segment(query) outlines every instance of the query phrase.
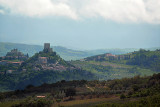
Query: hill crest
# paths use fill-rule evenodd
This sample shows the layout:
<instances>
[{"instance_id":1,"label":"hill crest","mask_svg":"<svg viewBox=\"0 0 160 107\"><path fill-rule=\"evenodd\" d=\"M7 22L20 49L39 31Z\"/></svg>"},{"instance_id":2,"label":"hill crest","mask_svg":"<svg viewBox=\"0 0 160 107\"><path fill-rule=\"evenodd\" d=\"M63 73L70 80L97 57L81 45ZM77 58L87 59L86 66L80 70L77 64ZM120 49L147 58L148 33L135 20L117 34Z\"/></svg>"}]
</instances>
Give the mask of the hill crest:
<instances>
[{"instance_id":1,"label":"hill crest","mask_svg":"<svg viewBox=\"0 0 160 107\"><path fill-rule=\"evenodd\" d=\"M22 69L20 70L26 70L31 69L36 71L45 70L63 71L66 71L68 69L75 69L74 67L69 64L53 51L51 47L50 49L50 45L49 43L45 43L44 46L44 47L43 51L41 51L38 53L37 53L26 61L27 62L24 62L20 68Z\"/></svg>"}]
</instances>

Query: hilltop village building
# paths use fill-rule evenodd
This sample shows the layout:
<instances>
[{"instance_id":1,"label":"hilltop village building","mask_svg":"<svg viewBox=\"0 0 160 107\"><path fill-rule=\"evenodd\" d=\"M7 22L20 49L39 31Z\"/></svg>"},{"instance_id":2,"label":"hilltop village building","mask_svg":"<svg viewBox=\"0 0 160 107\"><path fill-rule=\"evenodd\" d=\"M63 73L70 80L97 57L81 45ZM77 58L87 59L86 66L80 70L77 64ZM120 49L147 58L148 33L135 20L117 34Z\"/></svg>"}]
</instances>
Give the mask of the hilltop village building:
<instances>
[{"instance_id":1,"label":"hilltop village building","mask_svg":"<svg viewBox=\"0 0 160 107\"><path fill-rule=\"evenodd\" d=\"M96 61L110 60L126 60L131 59L131 54L123 55L114 55L110 53L105 53L107 54L99 55L96 56L92 59ZM87 58L86 58L84 59L80 60L83 61L87 60Z\"/></svg>"},{"instance_id":2,"label":"hilltop village building","mask_svg":"<svg viewBox=\"0 0 160 107\"><path fill-rule=\"evenodd\" d=\"M124 60L129 59L130 59L130 54L126 55L115 55L108 53L104 55L106 56L104 57L108 57L110 61L111 60L121 60L126 59Z\"/></svg>"},{"instance_id":3,"label":"hilltop village building","mask_svg":"<svg viewBox=\"0 0 160 107\"><path fill-rule=\"evenodd\" d=\"M38 57L38 62L41 64L47 64L47 57Z\"/></svg>"},{"instance_id":4,"label":"hilltop village building","mask_svg":"<svg viewBox=\"0 0 160 107\"><path fill-rule=\"evenodd\" d=\"M23 53L18 51L18 49L15 49L11 50L11 52L7 52L6 56L24 56L24 54Z\"/></svg>"},{"instance_id":5,"label":"hilltop village building","mask_svg":"<svg viewBox=\"0 0 160 107\"><path fill-rule=\"evenodd\" d=\"M23 61L28 59L29 58L28 54L26 55L25 55L21 52L17 50L19 49L14 49L9 52L7 52L6 56L2 57L2 59L7 60L16 60L17 59Z\"/></svg>"},{"instance_id":6,"label":"hilltop village building","mask_svg":"<svg viewBox=\"0 0 160 107\"><path fill-rule=\"evenodd\" d=\"M9 52L7 52L6 56L0 57L0 65L7 66L12 66L10 67L14 66L18 66L17 67L21 65L21 64L30 57L27 55L29 54L25 55L21 52L17 50L19 49L13 49ZM9 74L14 72L15 71L17 70L9 69L4 72L2 73L5 74Z\"/></svg>"},{"instance_id":7,"label":"hilltop village building","mask_svg":"<svg viewBox=\"0 0 160 107\"><path fill-rule=\"evenodd\" d=\"M16 66L18 66L22 64L23 62L24 61L28 59L29 58L28 54L26 55L25 55L21 52L17 50L19 49L14 49L9 52L7 52L6 56L0 57L1 61L0 59L0 65L5 65L10 64ZM20 61L15 61L15 60L19 60Z\"/></svg>"},{"instance_id":8,"label":"hilltop village building","mask_svg":"<svg viewBox=\"0 0 160 107\"><path fill-rule=\"evenodd\" d=\"M50 43L44 43L44 47L43 52L48 53L53 52L53 50L54 49L50 48ZM48 60L47 62L48 58L46 57L40 57L39 55L38 60L38 62L41 64L47 64Z\"/></svg>"}]
</instances>

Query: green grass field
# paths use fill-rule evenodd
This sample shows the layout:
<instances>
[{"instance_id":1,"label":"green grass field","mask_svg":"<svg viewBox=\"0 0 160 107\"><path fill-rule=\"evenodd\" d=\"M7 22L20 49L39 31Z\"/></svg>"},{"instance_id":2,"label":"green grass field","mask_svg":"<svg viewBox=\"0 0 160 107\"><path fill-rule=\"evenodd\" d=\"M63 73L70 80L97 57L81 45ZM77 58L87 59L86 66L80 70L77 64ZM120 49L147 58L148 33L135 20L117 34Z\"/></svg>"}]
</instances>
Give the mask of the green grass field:
<instances>
[{"instance_id":1,"label":"green grass field","mask_svg":"<svg viewBox=\"0 0 160 107\"><path fill-rule=\"evenodd\" d=\"M0 102L0 107L10 107L15 104L17 104L22 100L17 100L13 101L8 101Z\"/></svg>"}]
</instances>

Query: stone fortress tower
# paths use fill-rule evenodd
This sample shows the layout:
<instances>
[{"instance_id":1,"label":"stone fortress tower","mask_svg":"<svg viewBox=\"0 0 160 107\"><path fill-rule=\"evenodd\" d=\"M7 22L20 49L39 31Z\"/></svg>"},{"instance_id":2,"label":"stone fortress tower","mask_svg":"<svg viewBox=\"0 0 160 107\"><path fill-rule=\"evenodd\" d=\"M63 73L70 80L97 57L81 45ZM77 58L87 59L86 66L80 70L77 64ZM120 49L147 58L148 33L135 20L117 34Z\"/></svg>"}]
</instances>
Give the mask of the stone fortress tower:
<instances>
[{"instance_id":1,"label":"stone fortress tower","mask_svg":"<svg viewBox=\"0 0 160 107\"><path fill-rule=\"evenodd\" d=\"M42 51L47 52L53 52L53 50L54 49L50 48L50 43L44 43L44 50Z\"/></svg>"},{"instance_id":2,"label":"stone fortress tower","mask_svg":"<svg viewBox=\"0 0 160 107\"><path fill-rule=\"evenodd\" d=\"M44 47L43 52L48 53L53 52L52 48L50 48L50 43L44 43ZM46 57L40 57L39 55L38 60L38 62L41 64L47 64L48 60L47 62L48 58Z\"/></svg>"}]
</instances>

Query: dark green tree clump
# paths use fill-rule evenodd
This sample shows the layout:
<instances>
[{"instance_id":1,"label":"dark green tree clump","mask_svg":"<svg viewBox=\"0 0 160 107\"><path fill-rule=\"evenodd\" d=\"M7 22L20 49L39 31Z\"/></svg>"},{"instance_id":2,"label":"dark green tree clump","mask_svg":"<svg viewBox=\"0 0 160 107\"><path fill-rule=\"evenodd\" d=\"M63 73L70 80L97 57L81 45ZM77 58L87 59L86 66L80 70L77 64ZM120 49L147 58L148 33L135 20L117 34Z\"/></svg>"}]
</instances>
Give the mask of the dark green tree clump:
<instances>
[{"instance_id":1,"label":"dark green tree clump","mask_svg":"<svg viewBox=\"0 0 160 107\"><path fill-rule=\"evenodd\" d=\"M51 107L51 106L53 103L54 102L50 100L45 98L27 98L27 99L23 101L18 104L13 105L12 107Z\"/></svg>"},{"instance_id":2,"label":"dark green tree clump","mask_svg":"<svg viewBox=\"0 0 160 107\"><path fill-rule=\"evenodd\" d=\"M73 88L68 88L65 93L66 93L67 98L69 95L70 99L75 95L76 95L76 90Z\"/></svg>"}]
</instances>

